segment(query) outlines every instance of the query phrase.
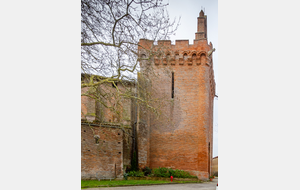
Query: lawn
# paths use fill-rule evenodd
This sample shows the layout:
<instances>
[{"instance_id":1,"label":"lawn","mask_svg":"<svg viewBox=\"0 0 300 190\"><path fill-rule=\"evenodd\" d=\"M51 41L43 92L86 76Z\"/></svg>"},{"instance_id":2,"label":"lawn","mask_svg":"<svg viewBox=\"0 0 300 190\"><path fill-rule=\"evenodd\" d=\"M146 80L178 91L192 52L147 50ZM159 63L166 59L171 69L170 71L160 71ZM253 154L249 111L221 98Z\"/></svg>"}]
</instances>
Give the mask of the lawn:
<instances>
[{"instance_id":1,"label":"lawn","mask_svg":"<svg viewBox=\"0 0 300 190\"><path fill-rule=\"evenodd\" d=\"M157 184L170 183L170 181L166 181L148 180L115 180L109 181L100 180L102 181L94 180L81 180L81 188L94 187L113 187L127 185L135 185L152 184Z\"/></svg>"},{"instance_id":2,"label":"lawn","mask_svg":"<svg viewBox=\"0 0 300 190\"><path fill-rule=\"evenodd\" d=\"M202 183L202 181L178 181L174 182L159 180L111 180L113 181L105 180L100 181L96 180L81 180L81 188L85 188L100 187L113 187L131 185L142 185L153 184L157 184L176 183Z\"/></svg>"}]
</instances>

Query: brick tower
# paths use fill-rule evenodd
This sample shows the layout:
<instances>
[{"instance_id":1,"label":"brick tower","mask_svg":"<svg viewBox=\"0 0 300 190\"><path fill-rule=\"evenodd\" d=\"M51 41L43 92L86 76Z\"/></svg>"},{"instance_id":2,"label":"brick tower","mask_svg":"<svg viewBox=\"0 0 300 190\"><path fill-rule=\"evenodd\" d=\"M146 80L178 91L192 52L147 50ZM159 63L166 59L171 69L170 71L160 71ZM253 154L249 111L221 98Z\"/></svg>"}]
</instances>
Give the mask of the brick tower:
<instances>
[{"instance_id":1,"label":"brick tower","mask_svg":"<svg viewBox=\"0 0 300 190\"><path fill-rule=\"evenodd\" d=\"M141 39L139 43L139 49L141 72L151 83L151 87L148 87L152 93L153 98L160 98L166 100L164 104L159 108L161 115L158 117L147 112L141 105L138 110L139 120L138 118L137 133L138 159L139 167L149 166L151 168L168 167L187 171L201 179L207 179L211 174L211 170L213 139L213 103L215 92L215 86L212 55L213 48L212 43L207 43L207 17L201 9L197 22L197 30L193 44L189 44L189 40L176 40L174 46L170 40L158 41L156 46L151 40ZM151 70L153 74L146 73Z\"/></svg>"}]
</instances>

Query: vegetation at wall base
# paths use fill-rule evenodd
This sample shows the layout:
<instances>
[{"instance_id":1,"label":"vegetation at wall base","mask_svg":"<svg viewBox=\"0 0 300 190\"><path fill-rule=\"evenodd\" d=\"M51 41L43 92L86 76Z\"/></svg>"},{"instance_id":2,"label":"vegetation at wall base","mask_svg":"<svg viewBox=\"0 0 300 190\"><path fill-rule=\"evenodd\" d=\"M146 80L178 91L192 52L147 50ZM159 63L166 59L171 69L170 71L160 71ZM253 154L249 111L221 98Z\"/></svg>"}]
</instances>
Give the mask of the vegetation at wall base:
<instances>
[{"instance_id":1,"label":"vegetation at wall base","mask_svg":"<svg viewBox=\"0 0 300 190\"><path fill-rule=\"evenodd\" d=\"M197 176L190 175L189 172L183 170L168 168L162 167L151 169L148 167L144 167L143 169L136 171L138 170L133 170L132 168L126 167L124 175L125 179L127 179L127 176L132 177L142 177L146 176L151 177L161 177L170 178L170 176L173 176L175 178L197 178Z\"/></svg>"},{"instance_id":2,"label":"vegetation at wall base","mask_svg":"<svg viewBox=\"0 0 300 190\"><path fill-rule=\"evenodd\" d=\"M153 169L153 173L152 171L154 177L168 177L173 176L175 178L196 178L196 176L191 175L186 171L181 170L177 169L173 170L175 169L169 168L160 167L158 168Z\"/></svg>"},{"instance_id":3,"label":"vegetation at wall base","mask_svg":"<svg viewBox=\"0 0 300 190\"><path fill-rule=\"evenodd\" d=\"M138 170L137 159L136 151L133 152L133 157L131 161L131 166L130 171L137 171Z\"/></svg>"},{"instance_id":4,"label":"vegetation at wall base","mask_svg":"<svg viewBox=\"0 0 300 190\"><path fill-rule=\"evenodd\" d=\"M135 177L144 177L144 172L140 171L130 171L128 174L128 176Z\"/></svg>"},{"instance_id":5,"label":"vegetation at wall base","mask_svg":"<svg viewBox=\"0 0 300 190\"><path fill-rule=\"evenodd\" d=\"M102 181L94 180L81 180L81 188L101 187L112 187L121 186L134 185L138 185L155 184L159 184L170 183L169 181L165 181L149 180L110 180L112 181L106 180L100 180Z\"/></svg>"},{"instance_id":6,"label":"vegetation at wall base","mask_svg":"<svg viewBox=\"0 0 300 190\"><path fill-rule=\"evenodd\" d=\"M147 176L151 175L152 171L152 169L150 169L150 168L146 166L147 167L145 167L141 170L143 171L145 176Z\"/></svg>"},{"instance_id":7,"label":"vegetation at wall base","mask_svg":"<svg viewBox=\"0 0 300 190\"><path fill-rule=\"evenodd\" d=\"M181 183L202 183L202 181L178 181L174 182L159 180L110 180L100 180L102 181L94 180L81 180L81 188L85 188L100 187L112 187L123 186L148 185L160 184Z\"/></svg>"}]
</instances>

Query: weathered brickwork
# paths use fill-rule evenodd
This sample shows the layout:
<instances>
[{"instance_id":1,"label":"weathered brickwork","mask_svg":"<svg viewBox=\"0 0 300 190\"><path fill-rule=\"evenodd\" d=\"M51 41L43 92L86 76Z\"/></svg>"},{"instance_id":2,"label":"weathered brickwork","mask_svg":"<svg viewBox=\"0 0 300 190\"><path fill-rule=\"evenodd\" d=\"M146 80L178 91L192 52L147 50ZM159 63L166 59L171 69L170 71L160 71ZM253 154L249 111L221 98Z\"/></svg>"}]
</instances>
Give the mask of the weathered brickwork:
<instances>
[{"instance_id":1,"label":"weathered brickwork","mask_svg":"<svg viewBox=\"0 0 300 190\"><path fill-rule=\"evenodd\" d=\"M81 119L85 119L89 121L91 121L95 120L95 109L96 109L95 105L95 100L94 100L91 98L86 96L82 96L81 99ZM85 93L87 92L89 88L86 87L81 89L81 94Z\"/></svg>"},{"instance_id":2,"label":"weathered brickwork","mask_svg":"<svg viewBox=\"0 0 300 190\"><path fill-rule=\"evenodd\" d=\"M105 97L102 97L101 101L105 102L106 105L110 107L114 107L114 109L117 109L119 114L104 106L100 103L96 103L96 101L90 97L84 96L81 97L81 119L86 119L89 121L97 120L102 122L100 123L121 123L124 125L131 126L132 119L133 115L132 111L132 104L135 104L131 98L121 98L117 100L115 96L117 89L113 87L111 83L103 83L98 90L103 94L105 94ZM86 87L81 89L81 94L87 93L92 88ZM121 92L126 90L123 85L118 85L118 90ZM135 89L134 85L127 85L126 88L131 88Z\"/></svg>"},{"instance_id":3,"label":"weathered brickwork","mask_svg":"<svg viewBox=\"0 0 300 190\"><path fill-rule=\"evenodd\" d=\"M213 45L207 42L207 19L202 10L197 19L198 26L193 45L187 40L177 40L173 45L170 40L158 41L156 45L152 40L141 39L139 43L139 57L141 71L138 76L138 85L127 83L126 88L132 88L135 95L144 100L155 99L147 106L133 98L116 99L114 95L117 89L110 83L103 83L99 88L102 94L107 94L100 99L120 111L117 113L106 108L91 98L82 96L82 136L82 179L88 179L95 178L97 172L121 178L124 166L131 165L133 151L136 150L139 169L146 166L151 168L168 167L187 171L201 179L207 179L212 173L213 119L213 102L215 94L215 86L212 55ZM148 110L151 106L155 107L159 114L159 117ZM97 121L92 127L83 123L88 121ZM118 85L119 91L125 91L124 86ZM90 88L82 88L82 93L87 93ZM96 138L99 138L99 144L96 143Z\"/></svg>"},{"instance_id":4,"label":"weathered brickwork","mask_svg":"<svg viewBox=\"0 0 300 190\"><path fill-rule=\"evenodd\" d=\"M85 96L81 96L81 113L82 125L81 138L82 150L81 148L82 156L81 162L82 168L82 179L95 179L97 171L101 175L107 175L110 177L114 177L123 178L123 166L131 165L132 150L133 146L132 129L135 125L137 119L136 110L136 105L135 100L128 98L123 98L117 102L114 96L116 92L116 88L110 83L104 83L98 88L99 92L106 95L100 100L109 106L112 106L119 111L119 115L104 106L101 103L97 102L92 98ZM126 83L125 86L118 84L117 85L120 92L125 91L125 88L134 88L134 85ZM88 93L88 91L94 89L87 87L81 89L82 94ZM99 135L99 144L96 144L95 136Z\"/></svg>"},{"instance_id":5,"label":"weathered brickwork","mask_svg":"<svg viewBox=\"0 0 300 190\"><path fill-rule=\"evenodd\" d=\"M149 57L152 62L141 61L141 66L144 73L151 81L152 89L160 93L152 93L157 98L167 98L164 106L160 108L162 116L158 118L153 115L149 118L149 113L145 116L141 115L141 120L148 124L150 129L148 134L141 124L142 130L143 138L138 137L142 142L138 142L139 160L140 166L148 166L152 168L163 167L168 167L185 170L189 171L200 178L208 178L211 173L212 147L213 131L213 102L215 91L215 86L212 63L211 52L213 48L212 44L207 44L206 23L206 16L201 12L198 21L198 30L194 44L189 44L188 40L176 40L175 45L171 45L171 41L158 41L158 45L153 45L153 41L141 39L139 48L141 57ZM143 67L151 67L156 75L147 74L148 69L143 69ZM152 49L152 52L158 52L151 58L148 52L142 48L149 50ZM174 91L172 99L172 84L174 85ZM174 81L172 82L172 74L173 72Z\"/></svg>"},{"instance_id":6,"label":"weathered brickwork","mask_svg":"<svg viewBox=\"0 0 300 190\"><path fill-rule=\"evenodd\" d=\"M96 177L111 178L123 178L123 131L117 127L111 126L103 127L96 125L91 124L91 125L86 124L82 124L81 127L81 173L82 179L96 179ZM98 142L95 141L98 139Z\"/></svg>"}]
</instances>

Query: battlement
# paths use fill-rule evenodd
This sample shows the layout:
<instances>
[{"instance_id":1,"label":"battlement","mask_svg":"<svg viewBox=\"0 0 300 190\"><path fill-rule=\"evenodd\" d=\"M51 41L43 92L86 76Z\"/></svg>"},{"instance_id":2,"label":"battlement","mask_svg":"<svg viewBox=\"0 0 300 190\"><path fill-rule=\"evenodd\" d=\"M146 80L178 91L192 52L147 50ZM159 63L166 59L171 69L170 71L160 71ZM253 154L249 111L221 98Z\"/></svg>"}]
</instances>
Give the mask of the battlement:
<instances>
[{"instance_id":1,"label":"battlement","mask_svg":"<svg viewBox=\"0 0 300 190\"><path fill-rule=\"evenodd\" d=\"M189 40L175 40L175 44L173 44L172 45L171 40L159 40L156 42L155 42L152 40L144 39L140 39L139 44L139 50L144 49L148 50L153 48L158 49L164 48L165 49L173 49L171 50L180 49L186 49L186 48L190 49L194 49L200 46L210 46L211 42L208 44L206 39L195 39L193 44L189 44Z\"/></svg>"},{"instance_id":2,"label":"battlement","mask_svg":"<svg viewBox=\"0 0 300 190\"><path fill-rule=\"evenodd\" d=\"M212 46L211 42L208 46L206 39L202 40L200 39L194 40L194 44L189 44L189 40L176 40L174 45L171 42L171 40L159 40L156 45L153 40L141 39L139 43L139 56L142 60L144 58L148 59L150 55L154 56L150 59L153 59L154 65L202 65L211 66L211 59L208 55L208 51L212 50Z\"/></svg>"}]
</instances>

